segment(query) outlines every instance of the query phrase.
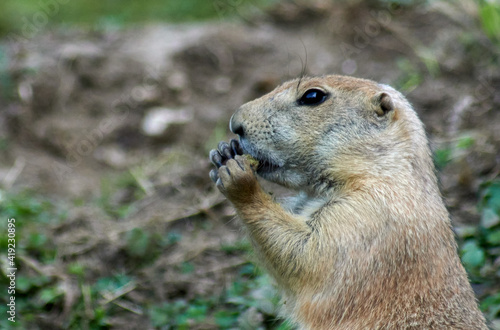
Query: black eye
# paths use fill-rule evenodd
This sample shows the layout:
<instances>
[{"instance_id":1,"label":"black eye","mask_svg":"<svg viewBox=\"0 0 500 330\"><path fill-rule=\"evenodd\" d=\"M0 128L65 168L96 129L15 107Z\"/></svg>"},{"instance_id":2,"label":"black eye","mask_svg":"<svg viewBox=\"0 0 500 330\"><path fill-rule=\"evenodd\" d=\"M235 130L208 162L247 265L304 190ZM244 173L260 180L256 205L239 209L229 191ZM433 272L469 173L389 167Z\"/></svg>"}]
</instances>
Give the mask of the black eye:
<instances>
[{"instance_id":1,"label":"black eye","mask_svg":"<svg viewBox=\"0 0 500 330\"><path fill-rule=\"evenodd\" d=\"M310 89L305 92L302 97L298 100L298 104L301 105L317 105L325 101L327 97L326 93L318 89Z\"/></svg>"}]
</instances>

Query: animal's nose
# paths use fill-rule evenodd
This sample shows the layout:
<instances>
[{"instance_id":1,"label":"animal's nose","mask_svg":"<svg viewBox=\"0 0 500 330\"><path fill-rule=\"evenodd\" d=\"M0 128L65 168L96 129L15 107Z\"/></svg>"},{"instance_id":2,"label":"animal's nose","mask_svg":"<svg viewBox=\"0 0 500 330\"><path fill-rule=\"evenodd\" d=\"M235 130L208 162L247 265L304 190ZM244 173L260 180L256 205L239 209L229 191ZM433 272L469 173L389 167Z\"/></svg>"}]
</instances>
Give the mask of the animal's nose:
<instances>
[{"instance_id":1,"label":"animal's nose","mask_svg":"<svg viewBox=\"0 0 500 330\"><path fill-rule=\"evenodd\" d=\"M245 132L244 126L239 117L238 113L236 113L231 117L230 122L230 130L241 137L243 137Z\"/></svg>"}]
</instances>

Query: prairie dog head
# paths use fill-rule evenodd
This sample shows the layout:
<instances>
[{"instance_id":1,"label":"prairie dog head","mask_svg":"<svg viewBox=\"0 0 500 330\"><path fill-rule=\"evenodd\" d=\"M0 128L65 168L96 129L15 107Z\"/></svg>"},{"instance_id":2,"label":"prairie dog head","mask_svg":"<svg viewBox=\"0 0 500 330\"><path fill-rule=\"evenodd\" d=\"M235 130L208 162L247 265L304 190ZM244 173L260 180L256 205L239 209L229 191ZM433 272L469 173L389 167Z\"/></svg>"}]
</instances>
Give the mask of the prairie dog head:
<instances>
[{"instance_id":1,"label":"prairie dog head","mask_svg":"<svg viewBox=\"0 0 500 330\"><path fill-rule=\"evenodd\" d=\"M260 161L258 172L263 178L290 188L316 192L341 185L352 179L372 176L391 176L396 171L407 169L420 157L429 158L429 154L423 126L403 96L392 88L372 81L342 76L326 76L298 79L287 82L268 94L241 106L231 118L230 128L233 133L238 134L244 151Z\"/></svg>"}]
</instances>

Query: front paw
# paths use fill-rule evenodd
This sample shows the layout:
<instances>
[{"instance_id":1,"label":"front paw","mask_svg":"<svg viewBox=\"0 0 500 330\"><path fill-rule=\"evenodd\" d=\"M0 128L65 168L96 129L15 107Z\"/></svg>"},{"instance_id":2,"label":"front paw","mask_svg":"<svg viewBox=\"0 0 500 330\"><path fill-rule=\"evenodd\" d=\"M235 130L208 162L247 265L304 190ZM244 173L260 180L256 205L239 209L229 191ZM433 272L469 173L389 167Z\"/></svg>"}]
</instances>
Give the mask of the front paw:
<instances>
[{"instance_id":1,"label":"front paw","mask_svg":"<svg viewBox=\"0 0 500 330\"><path fill-rule=\"evenodd\" d=\"M210 176L218 188L226 197L232 201L236 200L247 194L251 193L257 184L257 180L254 171L254 165L248 157L242 156L243 152L237 140L232 140L230 144L223 142L219 143L218 148L210 151L210 159L217 168L210 172Z\"/></svg>"},{"instance_id":2,"label":"front paw","mask_svg":"<svg viewBox=\"0 0 500 330\"><path fill-rule=\"evenodd\" d=\"M210 171L210 177L216 184L219 178L218 171L221 167L226 165L228 160L233 159L237 155L242 155L243 151L238 141L234 139L232 139L229 144L225 141L221 141L218 145L218 148L210 151L209 156L210 160L216 167L216 169Z\"/></svg>"}]
</instances>

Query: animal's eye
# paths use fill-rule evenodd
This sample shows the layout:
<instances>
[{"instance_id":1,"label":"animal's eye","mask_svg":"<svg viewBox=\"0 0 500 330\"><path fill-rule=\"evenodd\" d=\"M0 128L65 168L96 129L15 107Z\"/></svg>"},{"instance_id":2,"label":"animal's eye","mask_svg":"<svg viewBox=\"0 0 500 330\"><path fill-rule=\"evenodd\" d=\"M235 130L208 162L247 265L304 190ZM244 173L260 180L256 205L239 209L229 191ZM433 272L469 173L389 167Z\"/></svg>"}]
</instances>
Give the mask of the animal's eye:
<instances>
[{"instance_id":1,"label":"animal's eye","mask_svg":"<svg viewBox=\"0 0 500 330\"><path fill-rule=\"evenodd\" d=\"M298 101L299 106L300 105L316 105L320 104L325 101L327 97L326 93L318 89L308 89Z\"/></svg>"}]
</instances>

